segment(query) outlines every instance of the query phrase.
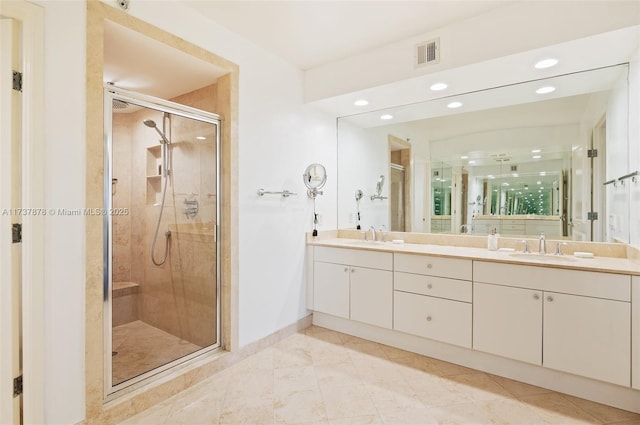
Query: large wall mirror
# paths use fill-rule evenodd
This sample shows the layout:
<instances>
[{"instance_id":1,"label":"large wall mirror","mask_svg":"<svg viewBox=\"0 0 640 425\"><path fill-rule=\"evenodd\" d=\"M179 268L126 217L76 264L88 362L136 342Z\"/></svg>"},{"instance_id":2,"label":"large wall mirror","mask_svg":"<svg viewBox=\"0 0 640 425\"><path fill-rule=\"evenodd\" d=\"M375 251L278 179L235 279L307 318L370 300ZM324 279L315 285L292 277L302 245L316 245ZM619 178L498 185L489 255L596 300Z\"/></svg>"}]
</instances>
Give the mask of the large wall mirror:
<instances>
[{"instance_id":1,"label":"large wall mirror","mask_svg":"<svg viewBox=\"0 0 640 425\"><path fill-rule=\"evenodd\" d=\"M486 234L493 229L505 236L538 235L542 233L554 238L581 240L629 242L629 202L604 183L615 177L618 162L625 163L628 150L628 64L623 64L525 82L366 113L341 117L338 121L338 228L355 228L358 211L362 228L385 226L392 231L441 232L460 234ZM381 199L366 197L357 205L352 193L360 189L367 195L375 192L375 184L380 175L392 176L399 165L408 173L403 185L387 185ZM401 228L394 217L399 215L406 217ZM405 153L403 164L398 164Z\"/></svg>"}]
</instances>

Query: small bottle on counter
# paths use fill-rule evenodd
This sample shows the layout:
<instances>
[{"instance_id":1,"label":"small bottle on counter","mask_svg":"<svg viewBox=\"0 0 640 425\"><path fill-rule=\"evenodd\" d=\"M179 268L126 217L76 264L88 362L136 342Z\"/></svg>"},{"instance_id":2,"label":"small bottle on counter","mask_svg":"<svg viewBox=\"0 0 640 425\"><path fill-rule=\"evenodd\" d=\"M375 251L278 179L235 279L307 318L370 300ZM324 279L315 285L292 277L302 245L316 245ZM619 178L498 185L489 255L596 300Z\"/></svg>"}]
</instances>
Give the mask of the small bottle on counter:
<instances>
[{"instance_id":1,"label":"small bottle on counter","mask_svg":"<svg viewBox=\"0 0 640 425\"><path fill-rule=\"evenodd\" d=\"M498 248L498 235L495 228L493 228L488 236L487 246L489 251L496 251Z\"/></svg>"}]
</instances>

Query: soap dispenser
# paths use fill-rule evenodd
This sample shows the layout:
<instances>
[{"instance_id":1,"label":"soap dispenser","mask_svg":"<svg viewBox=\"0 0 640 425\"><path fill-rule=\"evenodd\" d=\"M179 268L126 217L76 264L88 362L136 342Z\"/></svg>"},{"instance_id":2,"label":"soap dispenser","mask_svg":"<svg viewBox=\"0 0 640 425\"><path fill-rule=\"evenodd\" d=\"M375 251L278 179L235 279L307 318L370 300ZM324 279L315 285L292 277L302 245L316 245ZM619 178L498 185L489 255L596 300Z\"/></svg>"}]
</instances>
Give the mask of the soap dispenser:
<instances>
[{"instance_id":1,"label":"soap dispenser","mask_svg":"<svg viewBox=\"0 0 640 425\"><path fill-rule=\"evenodd\" d=\"M489 251L496 251L498 248L498 235L495 228L493 228L488 236L487 246Z\"/></svg>"}]
</instances>

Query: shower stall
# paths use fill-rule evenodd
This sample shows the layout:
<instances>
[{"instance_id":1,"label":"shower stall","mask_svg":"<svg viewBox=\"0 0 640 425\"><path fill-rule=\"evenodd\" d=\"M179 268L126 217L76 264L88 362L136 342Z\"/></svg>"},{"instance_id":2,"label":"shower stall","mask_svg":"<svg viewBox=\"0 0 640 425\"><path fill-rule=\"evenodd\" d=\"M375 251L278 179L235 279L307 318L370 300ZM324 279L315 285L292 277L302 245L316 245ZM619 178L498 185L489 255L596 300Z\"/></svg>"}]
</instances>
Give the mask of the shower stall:
<instances>
[{"instance_id":1,"label":"shower stall","mask_svg":"<svg viewBox=\"0 0 640 425\"><path fill-rule=\"evenodd\" d=\"M216 99L206 95L212 88L206 87L168 101L106 85L105 89L104 242L105 397L164 373L173 367L207 352L220 348L219 250L217 244L217 225L219 218L218 182L220 131L220 117L210 111L215 109L215 104L204 104L203 99Z\"/></svg>"}]
</instances>

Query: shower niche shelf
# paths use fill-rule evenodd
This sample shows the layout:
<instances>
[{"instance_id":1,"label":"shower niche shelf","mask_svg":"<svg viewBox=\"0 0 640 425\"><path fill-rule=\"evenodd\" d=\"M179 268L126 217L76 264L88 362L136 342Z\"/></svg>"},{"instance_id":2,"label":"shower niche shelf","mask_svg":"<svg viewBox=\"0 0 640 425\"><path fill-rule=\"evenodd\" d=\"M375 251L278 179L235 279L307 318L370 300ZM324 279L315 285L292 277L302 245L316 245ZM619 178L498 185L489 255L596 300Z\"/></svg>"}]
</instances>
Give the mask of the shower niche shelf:
<instances>
[{"instance_id":1,"label":"shower niche shelf","mask_svg":"<svg viewBox=\"0 0 640 425\"><path fill-rule=\"evenodd\" d=\"M146 178L147 182L146 187L146 201L147 205L153 205L159 203L159 196L161 196L162 183L161 178L162 171L161 167L162 161L162 150L161 145L155 145L153 146L147 147L146 158Z\"/></svg>"}]
</instances>

